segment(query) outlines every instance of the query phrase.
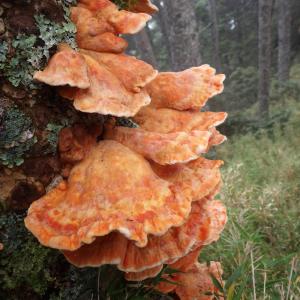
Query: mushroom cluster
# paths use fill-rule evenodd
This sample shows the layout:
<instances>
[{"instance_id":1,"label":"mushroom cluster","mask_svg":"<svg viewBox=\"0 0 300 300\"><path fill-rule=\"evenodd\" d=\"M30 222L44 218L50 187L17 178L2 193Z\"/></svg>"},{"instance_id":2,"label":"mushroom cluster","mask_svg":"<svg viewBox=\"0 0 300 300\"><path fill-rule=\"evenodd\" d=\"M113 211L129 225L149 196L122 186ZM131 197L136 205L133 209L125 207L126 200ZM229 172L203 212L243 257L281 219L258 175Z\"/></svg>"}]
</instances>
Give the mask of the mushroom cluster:
<instances>
[{"instance_id":1,"label":"mushroom cluster","mask_svg":"<svg viewBox=\"0 0 300 300\"><path fill-rule=\"evenodd\" d=\"M65 97L74 101L75 108L81 111L127 117L131 116L140 127L132 128L117 126L113 118L102 127L98 125L87 127L79 124L60 132L59 151L64 167L63 180L43 197L32 204L25 219L25 225L43 245L61 250L68 261L78 267L96 267L106 264L116 265L118 269L124 271L127 280L138 281L157 276L166 264L183 272L164 276L179 285L160 283L156 288L163 292L176 292L181 299L213 299L206 292L215 292L210 273L221 280L222 271L218 263L213 263L209 266L198 264L197 259L201 248L217 240L227 221L226 209L222 203L214 199L221 186L220 166L224 163L218 160L209 160L200 155L208 152L211 147L222 143L226 138L215 129L226 119L226 112L201 112L207 100L223 90L224 74L216 75L214 69L206 65L175 73L159 73L146 63L123 53L127 42L118 34L138 32L157 9L150 1L140 1L129 7L130 11L120 10L108 0L80 0L77 7L72 8L71 17L77 28L77 42L80 48L78 52L65 45L60 45L58 52L53 56L45 70L36 72L35 78L50 85L59 86L59 92Z\"/></svg>"},{"instance_id":2,"label":"mushroom cluster","mask_svg":"<svg viewBox=\"0 0 300 300\"><path fill-rule=\"evenodd\" d=\"M151 65L123 53L127 46L127 42L118 34L134 34L143 28L151 16L142 12L133 12L122 10L118 10L117 6L108 0L80 0L77 7L71 8L71 18L77 27L76 40L79 47L79 52L64 44L59 46L58 51L50 60L46 69L35 73L35 79L53 86L60 86L60 94L67 99L73 100L74 107L82 112L95 113L125 117L134 116L140 108L150 103L150 97L144 88L158 74ZM155 8L145 1L144 5L133 6L133 10L148 11Z\"/></svg>"}]
</instances>

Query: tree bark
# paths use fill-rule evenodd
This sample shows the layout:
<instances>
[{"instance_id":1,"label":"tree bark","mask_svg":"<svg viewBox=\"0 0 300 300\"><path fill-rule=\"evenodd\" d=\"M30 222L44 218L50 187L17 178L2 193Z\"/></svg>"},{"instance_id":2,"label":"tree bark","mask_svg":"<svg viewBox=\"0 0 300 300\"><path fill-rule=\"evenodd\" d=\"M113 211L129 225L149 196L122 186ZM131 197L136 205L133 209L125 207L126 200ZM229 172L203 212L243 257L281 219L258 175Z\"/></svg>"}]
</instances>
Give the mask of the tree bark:
<instances>
[{"instance_id":1,"label":"tree bark","mask_svg":"<svg viewBox=\"0 0 300 300\"><path fill-rule=\"evenodd\" d=\"M171 63L172 65L171 57L172 53L170 41L170 33L169 22L168 13L166 5L166 3L159 0L154 0L153 3L159 8L159 12L153 17L157 19L157 20L162 34L165 46L166 46L168 63L169 67L172 69Z\"/></svg>"},{"instance_id":2,"label":"tree bark","mask_svg":"<svg viewBox=\"0 0 300 300\"><path fill-rule=\"evenodd\" d=\"M272 10L273 0L259 0L259 11L258 22L259 26L258 31L259 53L258 61L259 67L259 77L258 94L259 110L261 118L267 118L269 109L269 98L270 80L271 58L271 52L272 30Z\"/></svg>"},{"instance_id":3,"label":"tree bark","mask_svg":"<svg viewBox=\"0 0 300 300\"><path fill-rule=\"evenodd\" d=\"M155 67L157 67L157 63L154 51L153 50L152 44L147 28L144 28L144 29L135 35L134 36L134 40L140 57L145 61Z\"/></svg>"},{"instance_id":4,"label":"tree bark","mask_svg":"<svg viewBox=\"0 0 300 300\"><path fill-rule=\"evenodd\" d=\"M213 50L213 59L214 65L215 67L218 72L221 71L220 49L219 44L219 37L218 20L217 9L215 0L210 0L208 1L210 17L212 24L212 30Z\"/></svg>"},{"instance_id":5,"label":"tree bark","mask_svg":"<svg viewBox=\"0 0 300 300\"><path fill-rule=\"evenodd\" d=\"M22 74L30 74L29 64L24 63L28 50L24 39L34 35L38 37L38 30L34 16L43 14L53 22L60 23L64 20L64 9L57 1L48 0L42 1L38 0L24 1L4 1L0 0L1 20L3 20L5 33L0 40L0 44L6 42L10 45L4 60L8 66L11 56L20 62L15 74L9 75L6 70L0 70L0 206L0 214L2 207L17 211L26 211L30 204L44 195L50 184L62 175L61 163L57 151L58 131L67 124L90 122L90 117L97 119L102 116L87 116L75 110L71 101L60 98L53 88L42 84L39 89L33 89L28 85L24 86L20 84L15 88L7 78L13 78ZM18 40L24 40L16 57L12 45L19 35L23 34ZM43 47L42 43L33 46L32 56L39 47Z\"/></svg>"},{"instance_id":6,"label":"tree bark","mask_svg":"<svg viewBox=\"0 0 300 300\"><path fill-rule=\"evenodd\" d=\"M168 0L163 3L167 6L170 35L171 56L172 66L175 71L179 71L190 67L200 65L201 63L201 59L199 37L198 28L196 20L195 9L193 4L191 0Z\"/></svg>"},{"instance_id":7,"label":"tree bark","mask_svg":"<svg viewBox=\"0 0 300 300\"><path fill-rule=\"evenodd\" d=\"M289 79L290 55L291 41L290 43L291 31L291 17L290 4L290 0L277 0L278 10L278 80L283 83Z\"/></svg>"}]
</instances>

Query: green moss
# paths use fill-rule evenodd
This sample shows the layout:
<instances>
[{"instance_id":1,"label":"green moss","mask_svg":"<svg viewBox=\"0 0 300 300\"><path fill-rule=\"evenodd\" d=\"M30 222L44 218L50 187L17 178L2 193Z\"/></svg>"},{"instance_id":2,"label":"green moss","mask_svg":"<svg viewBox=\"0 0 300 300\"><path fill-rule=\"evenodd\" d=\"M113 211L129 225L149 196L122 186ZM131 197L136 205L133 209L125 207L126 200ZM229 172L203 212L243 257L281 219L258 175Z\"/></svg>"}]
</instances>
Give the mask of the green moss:
<instances>
[{"instance_id":1,"label":"green moss","mask_svg":"<svg viewBox=\"0 0 300 300\"><path fill-rule=\"evenodd\" d=\"M17 166L22 164L24 155L37 141L34 135L34 131L31 119L16 107L9 109L3 113L2 119L0 124L1 128L0 133L0 164L10 167Z\"/></svg>"},{"instance_id":2,"label":"green moss","mask_svg":"<svg viewBox=\"0 0 300 300\"><path fill-rule=\"evenodd\" d=\"M147 287L157 285L162 279L161 275L164 273L170 274L174 272L165 268L157 277L144 283L129 283L125 280L122 272L118 270L113 266L103 266L99 268L76 268L67 263L59 251L41 246L37 240L32 235L24 226L24 215L7 212L0 216L0 240L4 247L0 254L0 299L19 300L22 293L24 299L78 300L79 299L90 299L96 296L102 299L109 299L113 300L124 299L132 300L135 299L148 300L153 299L171 299L166 297L162 298L160 294L154 290Z\"/></svg>"},{"instance_id":3,"label":"green moss","mask_svg":"<svg viewBox=\"0 0 300 300\"><path fill-rule=\"evenodd\" d=\"M24 216L12 213L0 216L0 239L4 246L4 248L0 253L0 285L1 287L0 296L7 296L10 290L17 290L21 289L34 291L37 295L43 295L46 291L49 285L53 283L55 279L51 274L51 266L57 258L57 252L41 246L32 235L28 232L24 226L23 220ZM11 297L2 299L14 299Z\"/></svg>"}]
</instances>

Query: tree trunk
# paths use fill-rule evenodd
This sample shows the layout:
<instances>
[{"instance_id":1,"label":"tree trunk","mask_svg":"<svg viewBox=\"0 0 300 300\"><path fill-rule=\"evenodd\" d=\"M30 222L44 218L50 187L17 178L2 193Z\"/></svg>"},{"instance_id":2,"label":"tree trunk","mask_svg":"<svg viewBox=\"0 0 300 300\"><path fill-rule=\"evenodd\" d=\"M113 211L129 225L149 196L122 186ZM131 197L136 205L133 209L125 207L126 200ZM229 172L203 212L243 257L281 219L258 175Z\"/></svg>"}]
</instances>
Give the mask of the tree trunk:
<instances>
[{"instance_id":1,"label":"tree trunk","mask_svg":"<svg viewBox=\"0 0 300 300\"><path fill-rule=\"evenodd\" d=\"M218 20L217 9L215 0L210 0L208 1L210 17L212 24L212 30L213 50L213 59L214 65L216 69L218 72L221 71L220 49L219 46L219 37Z\"/></svg>"},{"instance_id":2,"label":"tree trunk","mask_svg":"<svg viewBox=\"0 0 300 300\"><path fill-rule=\"evenodd\" d=\"M172 53L170 41L170 33L169 22L168 13L166 5L166 3L162 2L159 0L154 0L153 3L159 8L159 12L153 17L157 19L161 32L163 36L163 40L166 47L167 53L168 64L170 68L171 69L172 69L171 62L172 64L171 57Z\"/></svg>"},{"instance_id":3,"label":"tree trunk","mask_svg":"<svg viewBox=\"0 0 300 300\"><path fill-rule=\"evenodd\" d=\"M277 0L278 10L278 80L283 83L289 79L290 55L290 51L291 45L290 41L291 31L291 19L290 4L290 0Z\"/></svg>"},{"instance_id":4,"label":"tree trunk","mask_svg":"<svg viewBox=\"0 0 300 300\"><path fill-rule=\"evenodd\" d=\"M153 49L152 44L147 28L144 28L144 29L135 35L134 34L134 39L139 55L140 58L155 67L157 67L157 63Z\"/></svg>"},{"instance_id":5,"label":"tree trunk","mask_svg":"<svg viewBox=\"0 0 300 300\"><path fill-rule=\"evenodd\" d=\"M259 0L259 13L258 20L259 26L258 31L259 53L258 61L259 65L259 77L258 94L259 110L261 118L267 118L269 109L269 99L270 79L271 57L272 26L272 8L273 0Z\"/></svg>"},{"instance_id":6,"label":"tree trunk","mask_svg":"<svg viewBox=\"0 0 300 300\"><path fill-rule=\"evenodd\" d=\"M172 66L175 71L179 71L190 67L200 65L201 61L198 27L197 25L194 5L193 5L191 0L169 0L164 2L167 7L169 24L170 32L170 38L171 54Z\"/></svg>"}]
</instances>

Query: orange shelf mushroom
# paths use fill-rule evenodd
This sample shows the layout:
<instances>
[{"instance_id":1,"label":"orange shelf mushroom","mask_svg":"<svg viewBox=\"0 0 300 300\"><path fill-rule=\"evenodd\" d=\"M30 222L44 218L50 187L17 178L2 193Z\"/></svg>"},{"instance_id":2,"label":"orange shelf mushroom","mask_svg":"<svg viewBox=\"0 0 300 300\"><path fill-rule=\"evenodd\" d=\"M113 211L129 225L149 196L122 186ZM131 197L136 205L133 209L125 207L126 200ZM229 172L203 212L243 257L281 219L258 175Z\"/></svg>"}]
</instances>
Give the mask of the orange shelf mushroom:
<instances>
[{"instance_id":1,"label":"orange shelf mushroom","mask_svg":"<svg viewBox=\"0 0 300 300\"><path fill-rule=\"evenodd\" d=\"M225 76L206 65L175 73L159 73L146 63L123 53L128 44L119 34L139 32L157 9L149 0L143 0L129 5L129 10L120 10L109 0L80 0L77 7L72 8L71 17L77 28L77 42L80 48L77 52L64 45L60 46L58 53L53 56L45 70L36 73L35 78L48 84L60 87L59 92L66 98L72 100L76 109L86 112L117 116L133 117L139 128L129 128L117 126L111 121L106 123L102 134L102 126L86 126L78 125L61 130L59 141L59 150L65 179L43 197L32 204L25 219L25 225L43 245L61 250L68 261L78 267L96 267L106 264L116 265L118 269L124 271L126 280L138 281L154 277L167 265L182 272L170 275L162 274L163 278L179 284L160 283L156 288L164 293L175 292L181 300L198 299L213 299L206 292L217 292L211 280L211 274L221 281L222 271L218 263L212 263L208 266L198 263L199 250L218 239L227 221L226 209L222 203L213 199L222 185L220 169L223 162L219 160L209 160L200 156L227 139L215 128L226 120L227 114L223 112L200 112L208 99L222 92ZM103 140L98 141L100 134Z\"/></svg>"},{"instance_id":2,"label":"orange shelf mushroom","mask_svg":"<svg viewBox=\"0 0 300 300\"><path fill-rule=\"evenodd\" d=\"M146 158L162 165L188 162L198 158L200 154L205 153L209 145L211 134L209 131L192 131L189 133L183 132L179 132L164 134L153 132L149 132L139 128L114 127L107 130L106 133L105 138L117 141L142 155Z\"/></svg>"},{"instance_id":3,"label":"orange shelf mushroom","mask_svg":"<svg viewBox=\"0 0 300 300\"><path fill-rule=\"evenodd\" d=\"M149 163L141 156L135 153L128 148L114 141L102 141L78 164L72 169L68 182L62 182L54 189L45 196L32 204L25 219L25 226L36 236L43 245L64 250L76 250L84 244L91 244L96 237L106 235L115 230L122 233L129 239L135 241L139 247L147 246L147 234L153 234L162 235L172 226L181 226L191 210L191 199L184 197L176 187L171 183L158 177L151 168Z\"/></svg>"},{"instance_id":4,"label":"orange shelf mushroom","mask_svg":"<svg viewBox=\"0 0 300 300\"><path fill-rule=\"evenodd\" d=\"M138 277L139 275L144 276L144 274L138 274L150 270L154 277L159 273L164 264L174 262L181 258L192 250L200 246L208 244L218 239L220 233L223 229L226 222L226 211L224 207L220 202L214 201L210 201L206 198L193 204L193 207L188 219L184 225L169 229L163 236L157 236L151 235L146 247L139 247L132 241L128 240L125 236L118 233L112 233L104 237L97 238L92 244L85 245L75 251L64 251L64 254L71 263L79 267L94 266L99 266L105 264L116 264L120 270L126 272L127 279L132 280L132 276Z\"/></svg>"},{"instance_id":5,"label":"orange shelf mushroom","mask_svg":"<svg viewBox=\"0 0 300 300\"><path fill-rule=\"evenodd\" d=\"M203 65L199 67L194 67L181 72L169 72L161 73L146 87L152 100L151 105L152 107L161 108L168 108L180 110L194 109L198 109L204 106L208 99L222 92L224 87L223 82L225 79L225 75L221 74L215 75L216 70L207 65Z\"/></svg>"},{"instance_id":6,"label":"orange shelf mushroom","mask_svg":"<svg viewBox=\"0 0 300 300\"><path fill-rule=\"evenodd\" d=\"M151 17L149 14L141 13L136 13L125 10L119 10L117 6L108 0L79 0L78 7L86 9L90 11L96 19L104 22L113 27L114 33L117 34L132 34L136 33L142 29L145 25L147 21L151 19Z\"/></svg>"},{"instance_id":7,"label":"orange shelf mushroom","mask_svg":"<svg viewBox=\"0 0 300 300\"><path fill-rule=\"evenodd\" d=\"M104 52L121 53L127 48L127 41L120 37L119 34L133 34L139 32L151 18L150 14L132 12L124 10L119 10L117 6L108 0L80 0L77 7L73 7L71 10L71 19L75 24L77 28L77 35L76 40L79 47L84 49L93 50L99 52Z\"/></svg>"},{"instance_id":8,"label":"orange shelf mushroom","mask_svg":"<svg viewBox=\"0 0 300 300\"><path fill-rule=\"evenodd\" d=\"M206 149L201 152L206 153L211 147L223 143L227 138L214 128L223 123L227 117L227 114L223 112L201 112L200 109L204 106L208 99L221 92L224 88L223 83L226 75L220 74L216 75L214 69L207 65L202 66L175 73L169 72L160 74L145 87L151 97L151 104L143 108L134 116L134 120L144 131L165 134L173 134L181 132L185 132L189 138L193 137L195 132L208 132L210 135ZM190 160L196 159L197 155L191 156Z\"/></svg>"},{"instance_id":9,"label":"orange shelf mushroom","mask_svg":"<svg viewBox=\"0 0 300 300\"><path fill-rule=\"evenodd\" d=\"M85 89L76 89L75 93L72 100L74 100L74 107L82 112L97 113L105 115L110 114L116 116L130 117L136 114L142 106L148 105L151 101L149 95L143 90L137 93L129 92L118 78L104 66L100 64L90 56L83 55L86 61L90 75L89 76L91 84L89 88Z\"/></svg>"},{"instance_id":10,"label":"orange shelf mushroom","mask_svg":"<svg viewBox=\"0 0 300 300\"><path fill-rule=\"evenodd\" d=\"M131 0L127 0L127 2L129 6L128 8L130 11L151 14L158 12L158 8L149 0L144 0L134 1L132 4Z\"/></svg>"},{"instance_id":11,"label":"orange shelf mushroom","mask_svg":"<svg viewBox=\"0 0 300 300\"><path fill-rule=\"evenodd\" d=\"M170 265L170 267L180 271L171 275L163 275L163 278L167 281L160 282L156 289L163 293L175 292L181 300L213 300L217 294L219 299L224 299L220 296L220 292L214 283L212 277L216 279L221 285L223 284L222 277L223 271L219 262L211 262L207 265L198 263L199 249L197 249L176 263Z\"/></svg>"},{"instance_id":12,"label":"orange shelf mushroom","mask_svg":"<svg viewBox=\"0 0 300 300\"><path fill-rule=\"evenodd\" d=\"M134 57L123 54L128 42L118 35L123 34L133 34L141 30L151 18L150 14L120 10L110 0L82 0L78 2L78 6L71 9L71 18L77 29L76 38L79 48L79 52L71 49L65 45L59 47L58 53L53 56L45 70L36 72L34 76L35 79L53 86L61 86L59 91L62 96L73 101L74 107L82 112L95 113L125 117L133 116L144 106L150 104L151 100L145 88L157 75L157 71L150 65ZM145 6L150 8L149 3Z\"/></svg>"},{"instance_id":13,"label":"orange shelf mushroom","mask_svg":"<svg viewBox=\"0 0 300 300\"><path fill-rule=\"evenodd\" d=\"M224 122L227 116L227 113L221 112L201 112L189 110L185 111L179 111L174 109L164 108L155 108L147 106L140 111L133 119L140 125L140 127L148 131L163 133L170 133L179 131L183 131L188 132L194 130L208 130L221 124Z\"/></svg>"},{"instance_id":14,"label":"orange shelf mushroom","mask_svg":"<svg viewBox=\"0 0 300 300\"><path fill-rule=\"evenodd\" d=\"M44 71L39 71L34 74L34 79L44 82L50 85L55 86L68 85L72 87L77 87L83 89L90 87L90 81L88 77L88 69L83 56L78 53L68 46L69 45L62 44L58 47L58 51L50 60L48 65Z\"/></svg>"}]
</instances>

